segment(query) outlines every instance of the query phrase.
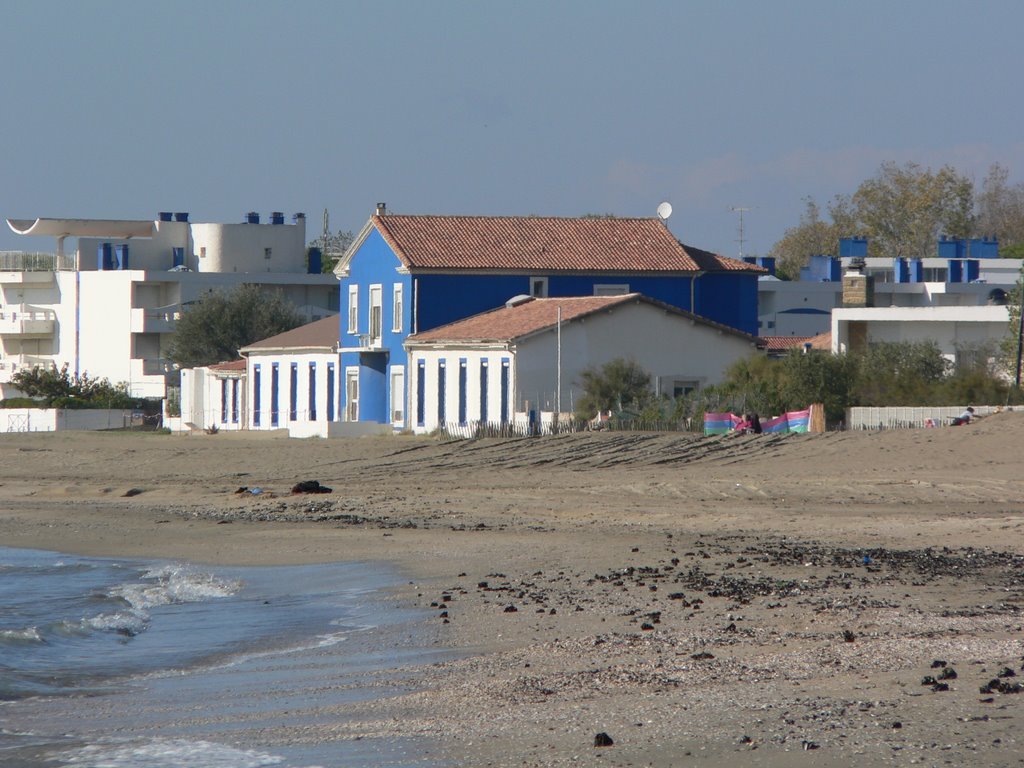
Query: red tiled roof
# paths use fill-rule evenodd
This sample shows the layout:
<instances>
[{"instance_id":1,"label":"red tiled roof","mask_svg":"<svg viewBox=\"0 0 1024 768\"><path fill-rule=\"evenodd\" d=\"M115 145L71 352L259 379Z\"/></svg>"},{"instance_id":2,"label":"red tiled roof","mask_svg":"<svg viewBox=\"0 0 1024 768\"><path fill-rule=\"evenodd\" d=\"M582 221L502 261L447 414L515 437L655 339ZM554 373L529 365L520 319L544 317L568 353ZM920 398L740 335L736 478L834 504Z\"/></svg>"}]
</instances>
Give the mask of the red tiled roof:
<instances>
[{"instance_id":1,"label":"red tiled roof","mask_svg":"<svg viewBox=\"0 0 1024 768\"><path fill-rule=\"evenodd\" d=\"M758 346L763 349L770 351L776 351L802 347L800 346L807 341L812 337L798 336L760 336L761 342Z\"/></svg>"},{"instance_id":2,"label":"red tiled roof","mask_svg":"<svg viewBox=\"0 0 1024 768\"><path fill-rule=\"evenodd\" d=\"M825 350L831 350L831 333L827 331L812 337L800 336L760 336L759 348L769 351L779 351L801 347L806 343L810 343L812 349Z\"/></svg>"},{"instance_id":3,"label":"red tiled roof","mask_svg":"<svg viewBox=\"0 0 1024 768\"><path fill-rule=\"evenodd\" d=\"M335 348L339 342L339 319L337 315L333 315L314 322L268 338L253 343L243 348L243 351L250 350L284 349L289 348Z\"/></svg>"},{"instance_id":4,"label":"red tiled roof","mask_svg":"<svg viewBox=\"0 0 1024 768\"><path fill-rule=\"evenodd\" d=\"M385 214L372 217L373 224L407 267L429 269L458 269L633 272L638 271L674 272L729 271L764 272L762 268L679 243L659 218L589 218L446 216L429 216Z\"/></svg>"},{"instance_id":5,"label":"red tiled roof","mask_svg":"<svg viewBox=\"0 0 1024 768\"><path fill-rule=\"evenodd\" d=\"M237 359L237 360L219 363L208 366L209 370L219 372L227 372L246 371L246 359Z\"/></svg>"},{"instance_id":6,"label":"red tiled roof","mask_svg":"<svg viewBox=\"0 0 1024 768\"><path fill-rule=\"evenodd\" d=\"M449 341L474 342L506 342L557 326L560 308L562 321L566 322L628 303L646 303L719 329L750 339L754 338L740 331L635 293L602 297L597 296L546 298L526 298L520 303L502 307L442 326L412 335L408 339L410 343Z\"/></svg>"}]
</instances>

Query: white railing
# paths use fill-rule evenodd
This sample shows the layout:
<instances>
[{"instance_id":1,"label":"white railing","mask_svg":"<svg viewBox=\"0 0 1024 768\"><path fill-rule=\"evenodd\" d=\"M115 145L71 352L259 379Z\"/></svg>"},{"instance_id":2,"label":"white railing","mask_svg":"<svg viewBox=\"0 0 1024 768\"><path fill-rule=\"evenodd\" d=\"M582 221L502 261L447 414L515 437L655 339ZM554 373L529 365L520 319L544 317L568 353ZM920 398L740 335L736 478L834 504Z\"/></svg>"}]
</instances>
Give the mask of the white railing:
<instances>
[{"instance_id":1,"label":"white railing","mask_svg":"<svg viewBox=\"0 0 1024 768\"><path fill-rule=\"evenodd\" d=\"M8 251L0 251L0 271L18 272L29 271L46 271L75 270L75 254L59 254L36 252Z\"/></svg>"}]
</instances>

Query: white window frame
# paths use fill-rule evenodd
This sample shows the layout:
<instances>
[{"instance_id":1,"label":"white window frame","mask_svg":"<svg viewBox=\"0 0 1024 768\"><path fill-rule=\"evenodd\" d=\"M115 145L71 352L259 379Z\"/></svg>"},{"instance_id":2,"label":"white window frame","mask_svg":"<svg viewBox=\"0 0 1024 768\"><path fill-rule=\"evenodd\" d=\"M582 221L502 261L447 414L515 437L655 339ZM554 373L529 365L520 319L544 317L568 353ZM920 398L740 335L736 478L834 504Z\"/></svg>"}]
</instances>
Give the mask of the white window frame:
<instances>
[{"instance_id":1,"label":"white window frame","mask_svg":"<svg viewBox=\"0 0 1024 768\"><path fill-rule=\"evenodd\" d=\"M345 368L345 405L344 420L348 422L355 422L359 420L359 390L360 386L359 377L359 366L349 366ZM355 397L351 396L354 391Z\"/></svg>"},{"instance_id":2,"label":"white window frame","mask_svg":"<svg viewBox=\"0 0 1024 768\"><path fill-rule=\"evenodd\" d=\"M393 315L392 332L399 333L403 331L403 316L404 308L403 283L395 283L393 286Z\"/></svg>"},{"instance_id":3,"label":"white window frame","mask_svg":"<svg viewBox=\"0 0 1024 768\"><path fill-rule=\"evenodd\" d=\"M350 285L348 291L348 319L347 332L351 334L358 334L359 295L359 289L358 285Z\"/></svg>"},{"instance_id":4,"label":"white window frame","mask_svg":"<svg viewBox=\"0 0 1024 768\"><path fill-rule=\"evenodd\" d=\"M383 286L380 284L371 284L369 288L368 325L368 342L371 347L377 347L381 344L383 329Z\"/></svg>"},{"instance_id":5,"label":"white window frame","mask_svg":"<svg viewBox=\"0 0 1024 768\"><path fill-rule=\"evenodd\" d=\"M392 424L397 426L404 424L406 411L405 366L396 365L391 367L390 378L391 414Z\"/></svg>"},{"instance_id":6,"label":"white window frame","mask_svg":"<svg viewBox=\"0 0 1024 768\"><path fill-rule=\"evenodd\" d=\"M548 278L540 276L531 276L529 279L529 291L531 296L537 298L548 298Z\"/></svg>"}]
</instances>

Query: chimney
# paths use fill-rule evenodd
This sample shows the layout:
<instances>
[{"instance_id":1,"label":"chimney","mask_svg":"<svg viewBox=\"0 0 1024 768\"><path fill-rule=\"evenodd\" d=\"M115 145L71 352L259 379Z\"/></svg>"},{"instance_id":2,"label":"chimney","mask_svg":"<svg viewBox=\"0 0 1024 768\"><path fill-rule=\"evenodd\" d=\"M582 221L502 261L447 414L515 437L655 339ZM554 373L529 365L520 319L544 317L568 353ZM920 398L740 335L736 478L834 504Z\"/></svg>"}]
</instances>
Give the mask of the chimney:
<instances>
[{"instance_id":1,"label":"chimney","mask_svg":"<svg viewBox=\"0 0 1024 768\"><path fill-rule=\"evenodd\" d=\"M874 307L874 278L866 273L866 265L864 259L860 257L854 257L850 262L847 272L843 275L842 290L842 301L843 307L857 308Z\"/></svg>"},{"instance_id":2,"label":"chimney","mask_svg":"<svg viewBox=\"0 0 1024 768\"><path fill-rule=\"evenodd\" d=\"M386 214L386 202L378 202L376 206L376 215L381 216Z\"/></svg>"}]
</instances>

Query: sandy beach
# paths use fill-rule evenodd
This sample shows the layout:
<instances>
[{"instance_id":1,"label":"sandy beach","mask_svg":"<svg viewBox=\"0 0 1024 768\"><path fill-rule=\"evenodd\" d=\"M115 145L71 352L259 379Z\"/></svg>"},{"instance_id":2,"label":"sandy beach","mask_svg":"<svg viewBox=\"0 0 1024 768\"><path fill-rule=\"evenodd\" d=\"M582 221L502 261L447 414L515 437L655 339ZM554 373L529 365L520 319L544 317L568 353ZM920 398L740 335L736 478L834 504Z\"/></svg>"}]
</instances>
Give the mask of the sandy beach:
<instances>
[{"instance_id":1,"label":"sandy beach","mask_svg":"<svg viewBox=\"0 0 1024 768\"><path fill-rule=\"evenodd\" d=\"M232 434L177 436L118 433L20 434L0 437L0 544L90 555L179 558L201 563L247 565L381 560L399 569L409 582L388 599L427 610L429 642L464 653L458 660L394 671L406 694L339 707L334 726L239 735L261 743L326 742L372 736L426 737L455 765L532 766L569 765L1018 765L1021 761L1024 566L1024 473L1019 446L1024 414L1007 412L961 428L810 435L732 437L600 433L529 439L450 442L403 436L326 441ZM333 489L332 494L292 495L294 483L314 479ZM612 746L594 747L599 732L611 736Z\"/></svg>"}]
</instances>

